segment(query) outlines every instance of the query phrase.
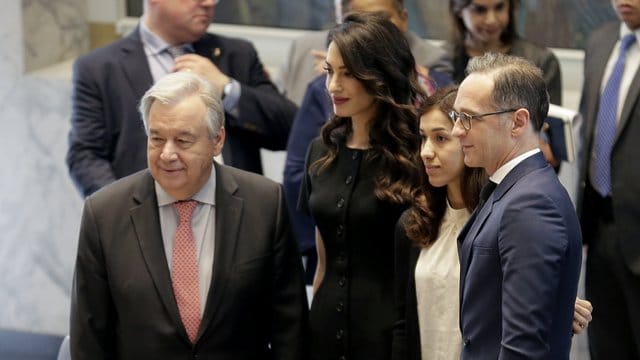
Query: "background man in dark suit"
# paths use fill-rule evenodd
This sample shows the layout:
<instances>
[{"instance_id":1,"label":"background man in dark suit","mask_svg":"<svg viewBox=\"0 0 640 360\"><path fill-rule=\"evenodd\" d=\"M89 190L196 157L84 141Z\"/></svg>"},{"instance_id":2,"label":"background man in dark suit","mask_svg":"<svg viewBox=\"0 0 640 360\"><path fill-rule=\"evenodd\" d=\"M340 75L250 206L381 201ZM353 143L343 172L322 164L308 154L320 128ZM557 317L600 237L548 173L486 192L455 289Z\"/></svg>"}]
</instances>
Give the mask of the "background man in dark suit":
<instances>
[{"instance_id":1,"label":"background man in dark suit","mask_svg":"<svg viewBox=\"0 0 640 360\"><path fill-rule=\"evenodd\" d=\"M491 182L482 191L480 203L459 235L460 269L460 321L463 344L462 359L501 359L516 358L539 359L568 359L571 345L571 327L581 261L581 237L578 219L569 196L539 149L539 134L549 106L549 98L541 70L522 58L490 53L470 60L468 77L461 83L452 114L455 120L453 135L460 138L466 166L485 168Z\"/></svg>"},{"instance_id":2,"label":"background man in dark suit","mask_svg":"<svg viewBox=\"0 0 640 360\"><path fill-rule=\"evenodd\" d=\"M301 359L307 359L307 304L301 263L295 241L290 232L281 186L261 176L215 163L212 159L222 151L225 138L224 115L217 90L207 81L192 73L179 72L165 76L145 94L140 107L148 135L148 169L116 181L86 199L81 226L72 295L71 320L71 352L73 360L90 359ZM189 208L193 215L182 215L183 208Z\"/></svg>"},{"instance_id":3,"label":"background man in dark suit","mask_svg":"<svg viewBox=\"0 0 640 360\"><path fill-rule=\"evenodd\" d=\"M589 329L589 345L592 359L640 359L640 258L640 171L638 142L640 137L640 0L611 0L620 21L607 24L595 31L587 43L584 68L584 81L580 109L584 119L582 138L583 144L580 153L582 197L579 202L584 239L588 246L585 285L587 298L594 304L593 322Z\"/></svg>"},{"instance_id":4,"label":"background man in dark suit","mask_svg":"<svg viewBox=\"0 0 640 360\"><path fill-rule=\"evenodd\" d=\"M136 108L137 102L151 85L166 73L183 70L198 73L217 86L222 97L226 115L227 143L223 151L224 162L229 165L257 173L263 172L259 148L284 150L296 109L295 105L281 96L266 74L253 46L248 42L205 33L213 18L216 0L146 0L144 14L138 27L128 36L78 59L74 67L73 105L67 162L71 176L82 194L86 196L110 182L146 167L144 144L145 135Z\"/></svg>"}]
</instances>

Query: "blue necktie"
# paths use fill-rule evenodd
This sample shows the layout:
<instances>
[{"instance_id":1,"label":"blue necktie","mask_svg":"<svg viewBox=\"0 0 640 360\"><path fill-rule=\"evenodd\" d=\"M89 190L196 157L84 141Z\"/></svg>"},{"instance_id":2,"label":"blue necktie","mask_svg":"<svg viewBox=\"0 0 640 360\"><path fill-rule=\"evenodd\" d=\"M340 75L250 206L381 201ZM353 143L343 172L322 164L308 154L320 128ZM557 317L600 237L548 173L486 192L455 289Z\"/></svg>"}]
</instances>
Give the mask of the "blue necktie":
<instances>
[{"instance_id":1,"label":"blue necktie","mask_svg":"<svg viewBox=\"0 0 640 360\"><path fill-rule=\"evenodd\" d=\"M631 33L621 38L619 53L611 74L601 95L599 106L592 159L591 183L594 188L601 196L606 197L610 194L612 189L611 182L611 154L616 132L616 122L620 86L624 70L626 53L629 47L636 41L635 34Z\"/></svg>"}]
</instances>

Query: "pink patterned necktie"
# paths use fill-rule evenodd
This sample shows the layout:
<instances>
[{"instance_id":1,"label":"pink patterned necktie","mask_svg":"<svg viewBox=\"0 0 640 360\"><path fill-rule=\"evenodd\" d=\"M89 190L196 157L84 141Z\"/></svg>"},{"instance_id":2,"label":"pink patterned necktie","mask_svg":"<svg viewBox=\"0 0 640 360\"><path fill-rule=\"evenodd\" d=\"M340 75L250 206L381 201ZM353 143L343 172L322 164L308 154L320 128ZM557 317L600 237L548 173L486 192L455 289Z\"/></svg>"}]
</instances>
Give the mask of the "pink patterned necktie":
<instances>
[{"instance_id":1,"label":"pink patterned necktie","mask_svg":"<svg viewBox=\"0 0 640 360\"><path fill-rule=\"evenodd\" d=\"M191 225L192 215L197 205L197 201L193 200L175 202L174 205L179 216L179 224L175 233L172 260L172 270L171 272L173 289L181 318L191 342L195 343L201 320L199 292L199 283L197 253L195 240Z\"/></svg>"}]
</instances>

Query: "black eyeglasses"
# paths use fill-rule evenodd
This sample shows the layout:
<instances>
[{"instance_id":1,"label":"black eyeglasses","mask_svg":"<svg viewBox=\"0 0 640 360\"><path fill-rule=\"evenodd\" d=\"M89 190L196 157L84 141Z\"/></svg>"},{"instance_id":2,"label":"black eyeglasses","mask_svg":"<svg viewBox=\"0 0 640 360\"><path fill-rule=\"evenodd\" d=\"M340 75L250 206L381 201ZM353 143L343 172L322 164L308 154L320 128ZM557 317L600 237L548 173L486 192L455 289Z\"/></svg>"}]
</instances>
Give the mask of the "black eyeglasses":
<instances>
[{"instance_id":1,"label":"black eyeglasses","mask_svg":"<svg viewBox=\"0 0 640 360\"><path fill-rule=\"evenodd\" d=\"M510 109L508 110L504 110L493 112L483 114L473 115L463 112L459 113L454 110L450 111L448 115L451 120L455 123L459 119L463 127L467 130L471 130L471 120L480 118L491 115L497 115L516 111L517 109Z\"/></svg>"}]
</instances>

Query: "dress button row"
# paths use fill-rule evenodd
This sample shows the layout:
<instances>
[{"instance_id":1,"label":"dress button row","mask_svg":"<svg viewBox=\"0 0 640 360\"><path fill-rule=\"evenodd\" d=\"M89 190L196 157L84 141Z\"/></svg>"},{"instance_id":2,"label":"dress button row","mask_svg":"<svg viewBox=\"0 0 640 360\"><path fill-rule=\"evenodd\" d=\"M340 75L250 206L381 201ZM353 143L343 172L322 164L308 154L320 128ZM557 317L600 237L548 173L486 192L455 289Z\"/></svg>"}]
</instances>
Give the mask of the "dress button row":
<instances>
[{"instance_id":1,"label":"dress button row","mask_svg":"<svg viewBox=\"0 0 640 360\"><path fill-rule=\"evenodd\" d=\"M352 159L355 160L358 158L358 152L354 151L352 154Z\"/></svg>"},{"instance_id":2,"label":"dress button row","mask_svg":"<svg viewBox=\"0 0 640 360\"><path fill-rule=\"evenodd\" d=\"M353 176L349 175L345 180L345 182L348 186L353 180Z\"/></svg>"},{"instance_id":3,"label":"dress button row","mask_svg":"<svg viewBox=\"0 0 640 360\"><path fill-rule=\"evenodd\" d=\"M344 335L344 331L342 329L338 329L338 331L336 333L336 340L341 341L343 339Z\"/></svg>"},{"instance_id":4,"label":"dress button row","mask_svg":"<svg viewBox=\"0 0 640 360\"><path fill-rule=\"evenodd\" d=\"M345 202L344 198L340 198L337 202L337 206L338 208L342 208L343 207Z\"/></svg>"},{"instance_id":5,"label":"dress button row","mask_svg":"<svg viewBox=\"0 0 640 360\"><path fill-rule=\"evenodd\" d=\"M344 287L346 285L346 281L347 281L345 277L343 277L338 281L338 285L341 287Z\"/></svg>"},{"instance_id":6,"label":"dress button row","mask_svg":"<svg viewBox=\"0 0 640 360\"><path fill-rule=\"evenodd\" d=\"M338 236L342 236L344 232L344 226L340 224L340 225L337 226L337 234Z\"/></svg>"},{"instance_id":7,"label":"dress button row","mask_svg":"<svg viewBox=\"0 0 640 360\"><path fill-rule=\"evenodd\" d=\"M336 311L339 313L343 312L344 308L344 303L341 301L339 301L336 307Z\"/></svg>"}]
</instances>

